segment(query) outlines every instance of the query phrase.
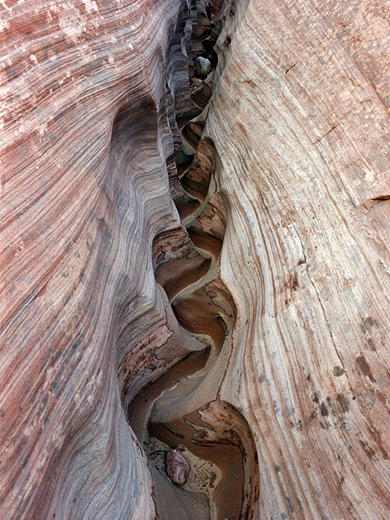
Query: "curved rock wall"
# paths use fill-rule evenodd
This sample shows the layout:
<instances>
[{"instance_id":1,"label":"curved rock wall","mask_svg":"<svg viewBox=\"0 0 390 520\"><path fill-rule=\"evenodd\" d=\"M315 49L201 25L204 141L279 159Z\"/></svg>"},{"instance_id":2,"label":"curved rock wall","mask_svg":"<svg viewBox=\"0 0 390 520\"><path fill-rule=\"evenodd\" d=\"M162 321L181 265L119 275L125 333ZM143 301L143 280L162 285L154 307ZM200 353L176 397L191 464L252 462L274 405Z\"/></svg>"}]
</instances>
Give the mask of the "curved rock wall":
<instances>
[{"instance_id":1,"label":"curved rock wall","mask_svg":"<svg viewBox=\"0 0 390 520\"><path fill-rule=\"evenodd\" d=\"M175 151L171 127L177 98L177 118L190 103L186 46L190 45L191 19L186 2L49 2L3 3L2 26L6 41L2 74L3 124L1 190L1 414L1 518L79 518L155 518L152 484L145 457L128 424L121 402L117 368L132 345L130 337L125 337L131 319L131 335L142 339L146 330L156 332L160 346L167 339L158 327L165 322L164 304L154 280L151 249L154 235L178 226L178 215L172 201L167 174ZM150 377L149 360L141 375L146 383Z\"/></svg>"},{"instance_id":2,"label":"curved rock wall","mask_svg":"<svg viewBox=\"0 0 390 520\"><path fill-rule=\"evenodd\" d=\"M390 12L383 3L362 0L314 2L250 0L236 3L108 0L9 2L2 2L1 128L0 217L0 344L0 517L10 519L200 519L235 520L271 518L388 520L389 514L389 399L388 340L389 249L388 223L389 177L387 56ZM166 477L166 464L184 457L191 468L180 487ZM199 55L211 63L204 75L195 64Z\"/></svg>"},{"instance_id":3,"label":"curved rock wall","mask_svg":"<svg viewBox=\"0 0 390 520\"><path fill-rule=\"evenodd\" d=\"M238 316L233 333L233 353L220 395L241 410L253 432L259 456L260 487L259 518L350 519L384 519L389 517L389 339L389 283L388 196L390 192L387 93L387 63L381 59L388 51L389 9L382 4L361 1L349 2L268 2L252 0L246 10L237 2L239 25L232 39L204 133L213 139L220 158L219 183L231 210L222 252L221 275L235 302Z\"/></svg>"}]
</instances>

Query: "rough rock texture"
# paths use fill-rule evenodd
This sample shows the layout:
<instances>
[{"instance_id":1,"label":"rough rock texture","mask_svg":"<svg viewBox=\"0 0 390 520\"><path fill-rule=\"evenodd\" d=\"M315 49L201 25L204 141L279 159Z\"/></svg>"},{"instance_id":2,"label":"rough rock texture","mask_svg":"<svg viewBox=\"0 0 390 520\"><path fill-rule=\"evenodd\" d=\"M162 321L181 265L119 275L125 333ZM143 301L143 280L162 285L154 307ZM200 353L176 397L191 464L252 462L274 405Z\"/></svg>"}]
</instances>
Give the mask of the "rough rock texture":
<instances>
[{"instance_id":1,"label":"rough rock texture","mask_svg":"<svg viewBox=\"0 0 390 520\"><path fill-rule=\"evenodd\" d=\"M0 270L0 518L21 519L220 519L384 520L390 517L389 337L390 289L389 177L390 7L378 0L325 1L249 0L236 3L108 0L5 2L1 3L2 57L1 71ZM186 482L179 487L166 477L165 453L179 447L191 467ZM210 61L211 71L204 79L194 77L195 59L200 56Z\"/></svg>"}]
</instances>

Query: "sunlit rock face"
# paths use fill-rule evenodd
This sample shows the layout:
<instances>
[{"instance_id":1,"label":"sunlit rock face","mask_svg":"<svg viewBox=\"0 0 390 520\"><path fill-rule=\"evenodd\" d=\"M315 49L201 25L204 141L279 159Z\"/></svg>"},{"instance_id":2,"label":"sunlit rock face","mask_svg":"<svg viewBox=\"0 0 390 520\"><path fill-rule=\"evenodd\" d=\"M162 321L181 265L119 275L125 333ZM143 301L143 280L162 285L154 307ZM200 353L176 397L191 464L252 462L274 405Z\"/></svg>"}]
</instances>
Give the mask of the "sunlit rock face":
<instances>
[{"instance_id":1,"label":"sunlit rock face","mask_svg":"<svg viewBox=\"0 0 390 520\"><path fill-rule=\"evenodd\" d=\"M331 520L336 519L384 520L390 517L389 333L389 97L390 9L380 1L325 2L248 0L236 2L91 0L6 2L1 5L2 57L1 71L0 266L0 517L12 520L148 519L219 520L274 519Z\"/></svg>"}]
</instances>

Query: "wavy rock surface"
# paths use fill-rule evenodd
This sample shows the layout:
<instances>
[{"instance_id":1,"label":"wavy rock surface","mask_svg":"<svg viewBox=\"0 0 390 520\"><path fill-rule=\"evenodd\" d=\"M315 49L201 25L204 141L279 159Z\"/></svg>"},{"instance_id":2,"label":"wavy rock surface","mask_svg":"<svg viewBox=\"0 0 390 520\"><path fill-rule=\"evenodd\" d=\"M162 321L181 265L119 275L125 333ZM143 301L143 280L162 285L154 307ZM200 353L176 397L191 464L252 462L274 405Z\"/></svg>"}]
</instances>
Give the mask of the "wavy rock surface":
<instances>
[{"instance_id":1,"label":"wavy rock surface","mask_svg":"<svg viewBox=\"0 0 390 520\"><path fill-rule=\"evenodd\" d=\"M389 358L389 156L388 67L390 11L381 1L250 1L237 3L93 1L36 2L2 3L2 139L0 185L1 264L0 337L0 518L15 519L266 519L334 519L385 520L390 516ZM199 56L210 62L210 74L196 78L195 61ZM180 472L180 487L167 478Z\"/></svg>"}]
</instances>

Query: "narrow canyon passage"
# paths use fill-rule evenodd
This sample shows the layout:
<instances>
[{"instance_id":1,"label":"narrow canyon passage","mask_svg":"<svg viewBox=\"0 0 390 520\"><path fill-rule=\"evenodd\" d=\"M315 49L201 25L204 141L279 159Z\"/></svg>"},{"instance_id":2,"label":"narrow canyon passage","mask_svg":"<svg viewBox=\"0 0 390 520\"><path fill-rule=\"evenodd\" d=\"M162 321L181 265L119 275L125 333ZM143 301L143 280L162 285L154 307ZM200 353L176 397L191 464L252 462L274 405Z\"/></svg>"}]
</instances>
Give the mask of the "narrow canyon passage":
<instances>
[{"instance_id":1,"label":"narrow canyon passage","mask_svg":"<svg viewBox=\"0 0 390 520\"><path fill-rule=\"evenodd\" d=\"M390 333L390 201L390 5L380 0L123 0L5 0L0 3L0 100L0 496L0 520L388 520L390 516Z\"/></svg>"},{"instance_id":2,"label":"narrow canyon passage","mask_svg":"<svg viewBox=\"0 0 390 520\"><path fill-rule=\"evenodd\" d=\"M225 3L204 9L194 4L195 19L192 37L195 67L190 72L188 81L192 88L193 105L176 121L178 133L178 147L175 151L175 163L171 167L171 178L174 182L174 200L181 219L181 227L157 235L153 240L152 255L156 282L163 288L167 315L172 327L180 332L179 339L171 342L172 359L179 341L187 349L166 372L129 399L127 391L132 395L130 383L133 373L121 374L129 370L127 361L119 367L119 379L125 381L122 399L132 428L149 458L157 513L159 518L169 520L174 514L183 519L197 519L236 520L255 517L254 506L258 496L257 454L250 427L237 409L220 399L219 388L232 348L231 336L234 326L236 311L231 295L219 277L220 259L229 208L217 186L218 153L211 138L202 137L214 91L219 86L214 74L218 65L218 57L213 46L218 45L220 54L231 42L232 34L225 29L225 36L218 39L222 26L232 25L233 13L230 3ZM190 465L188 479L179 487L167 477L167 454L178 447ZM197 72L197 61L203 58L210 70ZM195 108L201 113L192 117ZM168 91L168 99L174 97Z\"/></svg>"}]
</instances>

